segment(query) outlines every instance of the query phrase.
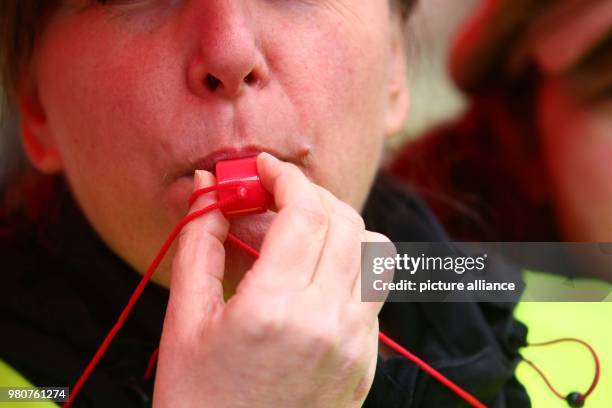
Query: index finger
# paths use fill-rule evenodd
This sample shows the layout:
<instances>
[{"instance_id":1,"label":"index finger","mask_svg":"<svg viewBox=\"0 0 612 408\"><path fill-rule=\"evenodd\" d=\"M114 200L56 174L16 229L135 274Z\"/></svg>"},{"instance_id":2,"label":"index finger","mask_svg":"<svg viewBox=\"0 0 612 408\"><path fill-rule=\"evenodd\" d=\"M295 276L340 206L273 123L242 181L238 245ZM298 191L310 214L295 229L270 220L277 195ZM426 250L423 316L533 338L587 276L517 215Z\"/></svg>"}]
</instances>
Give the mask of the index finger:
<instances>
[{"instance_id":1,"label":"index finger","mask_svg":"<svg viewBox=\"0 0 612 408\"><path fill-rule=\"evenodd\" d=\"M262 245L260 257L255 263L251 272L255 281L268 287L304 288L310 283L322 251L328 226L328 214L315 187L295 165L283 162L266 153L261 153L258 157L257 161L260 178L265 188L272 193L278 212L271 225Z\"/></svg>"}]
</instances>

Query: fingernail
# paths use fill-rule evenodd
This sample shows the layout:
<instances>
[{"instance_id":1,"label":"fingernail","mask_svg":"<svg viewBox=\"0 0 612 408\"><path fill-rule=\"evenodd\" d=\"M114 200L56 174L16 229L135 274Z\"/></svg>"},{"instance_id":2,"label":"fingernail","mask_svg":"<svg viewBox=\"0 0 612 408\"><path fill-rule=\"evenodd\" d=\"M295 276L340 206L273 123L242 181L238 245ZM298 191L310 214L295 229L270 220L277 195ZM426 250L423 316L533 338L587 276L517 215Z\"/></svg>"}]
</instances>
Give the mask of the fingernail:
<instances>
[{"instance_id":1,"label":"fingernail","mask_svg":"<svg viewBox=\"0 0 612 408\"><path fill-rule=\"evenodd\" d=\"M279 161L277 158L269 153L265 152L260 153L260 157L261 156L263 160L268 160Z\"/></svg>"},{"instance_id":2,"label":"fingernail","mask_svg":"<svg viewBox=\"0 0 612 408\"><path fill-rule=\"evenodd\" d=\"M264 165L262 166L267 166L270 168L274 168L281 161L274 156L266 152L261 152L258 158L258 160L259 166ZM261 170L261 167L258 168Z\"/></svg>"},{"instance_id":3,"label":"fingernail","mask_svg":"<svg viewBox=\"0 0 612 408\"><path fill-rule=\"evenodd\" d=\"M211 185L214 184L215 180L213 175L209 172L204 170L199 170L199 169L195 171L194 178L194 189L196 189L206 187Z\"/></svg>"}]
</instances>

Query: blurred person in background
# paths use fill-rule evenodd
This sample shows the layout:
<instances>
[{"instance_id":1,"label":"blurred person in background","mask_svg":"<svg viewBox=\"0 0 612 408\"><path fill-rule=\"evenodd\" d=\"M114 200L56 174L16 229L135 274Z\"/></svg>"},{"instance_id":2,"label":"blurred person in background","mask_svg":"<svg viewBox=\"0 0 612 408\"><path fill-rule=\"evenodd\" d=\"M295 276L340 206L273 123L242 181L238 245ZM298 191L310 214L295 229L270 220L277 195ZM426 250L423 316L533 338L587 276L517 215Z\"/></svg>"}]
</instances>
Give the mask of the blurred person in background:
<instances>
[{"instance_id":1,"label":"blurred person in background","mask_svg":"<svg viewBox=\"0 0 612 408\"><path fill-rule=\"evenodd\" d=\"M610 0L481 0L477 11L455 38L450 60L451 77L467 97L469 107L463 116L405 145L391 164L392 170L423 196L456 241L612 241L612 4ZM526 300L533 290L552 300L561 300L555 294L582 290L589 283L609 300L612 287L602 280L578 279L575 284L557 275L566 273L612 280L609 256L581 259L572 252L572 248L602 248L597 245L510 245L504 247L524 248L519 264L526 282ZM591 344L600 355L603 367L612 354L609 325L612 304L608 302L544 302L522 301L515 312L518 319L529 323L529 341L576 337ZM594 370L591 362L567 349L544 354L526 352L525 356L549 367L545 375L556 387L562 383L567 387ZM535 391L541 379L519 366L519 379L528 386L534 407L562 406L553 396ZM610 376L604 373L591 406L610 406ZM555 256L543 255L537 248L555 248ZM558 369L565 363L572 365L572 370Z\"/></svg>"},{"instance_id":2,"label":"blurred person in background","mask_svg":"<svg viewBox=\"0 0 612 408\"><path fill-rule=\"evenodd\" d=\"M460 32L451 51L450 70L453 79L469 98L467 112L456 121L442 126L404 146L392 163L393 171L413 186L426 200L455 239L482 241L612 241L612 62L612 2L603 0L485 0Z\"/></svg>"}]
</instances>

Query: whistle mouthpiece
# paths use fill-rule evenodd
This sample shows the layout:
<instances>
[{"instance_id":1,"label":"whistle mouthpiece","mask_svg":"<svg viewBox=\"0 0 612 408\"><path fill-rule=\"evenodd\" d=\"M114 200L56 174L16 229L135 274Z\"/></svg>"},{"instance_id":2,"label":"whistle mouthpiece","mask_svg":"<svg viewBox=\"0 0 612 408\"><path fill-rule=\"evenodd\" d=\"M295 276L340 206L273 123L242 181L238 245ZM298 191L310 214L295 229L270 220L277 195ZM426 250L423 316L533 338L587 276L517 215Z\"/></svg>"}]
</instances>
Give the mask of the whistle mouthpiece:
<instances>
[{"instance_id":1,"label":"whistle mouthpiece","mask_svg":"<svg viewBox=\"0 0 612 408\"><path fill-rule=\"evenodd\" d=\"M239 199L232 202L220 209L226 218L234 218L263 213L268 210L272 202L272 197L265 189L260 180L257 170L256 156L246 158L226 160L217 162L215 171L218 187L218 196L219 200L229 199L233 196L238 195ZM223 187L229 184L234 186L225 188Z\"/></svg>"}]
</instances>

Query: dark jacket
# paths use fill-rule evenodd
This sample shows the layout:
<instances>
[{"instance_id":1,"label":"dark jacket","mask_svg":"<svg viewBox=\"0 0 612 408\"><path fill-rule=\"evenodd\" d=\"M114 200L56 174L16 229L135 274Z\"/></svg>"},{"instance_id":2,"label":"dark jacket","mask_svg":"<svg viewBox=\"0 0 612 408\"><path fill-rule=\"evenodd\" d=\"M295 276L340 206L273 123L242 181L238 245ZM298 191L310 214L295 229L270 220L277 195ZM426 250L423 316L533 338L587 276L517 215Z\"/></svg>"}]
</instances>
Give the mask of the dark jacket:
<instances>
[{"instance_id":1,"label":"dark jacket","mask_svg":"<svg viewBox=\"0 0 612 408\"><path fill-rule=\"evenodd\" d=\"M46 223L21 230L1 240L2 276L0 296L0 357L37 386L72 386L116 319L141 277L118 257L99 239L75 204L67 188L63 187L47 210ZM519 359L517 348L525 344L526 328L512 317L513 305L472 303L386 303L380 315L381 329L492 407L530 407L525 390L513 375ZM168 296L168 290L150 283L131 315L77 399L76 407L149 407L153 381L142 380L149 356L158 345ZM446 241L446 236L425 207L414 195L401 189L385 177L378 177L363 214L368 228L386 234L392 241ZM364 407L450 407L465 406L456 396L403 357L392 358L386 361L379 357L374 381Z\"/></svg>"}]
</instances>

